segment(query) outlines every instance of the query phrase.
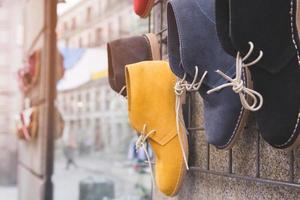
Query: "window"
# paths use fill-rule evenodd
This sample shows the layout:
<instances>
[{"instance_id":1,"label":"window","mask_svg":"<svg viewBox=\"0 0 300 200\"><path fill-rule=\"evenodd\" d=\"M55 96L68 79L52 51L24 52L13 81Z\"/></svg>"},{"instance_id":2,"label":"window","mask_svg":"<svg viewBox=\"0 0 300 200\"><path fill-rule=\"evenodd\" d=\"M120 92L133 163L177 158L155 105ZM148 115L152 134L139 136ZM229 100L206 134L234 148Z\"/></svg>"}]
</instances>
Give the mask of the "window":
<instances>
[{"instance_id":1,"label":"window","mask_svg":"<svg viewBox=\"0 0 300 200\"><path fill-rule=\"evenodd\" d=\"M100 92L98 91L96 91L95 96L95 101L96 103L95 108L97 111L101 109L101 105Z\"/></svg>"},{"instance_id":2,"label":"window","mask_svg":"<svg viewBox=\"0 0 300 200\"><path fill-rule=\"evenodd\" d=\"M110 40L114 39L115 32L113 22L111 22L110 24L109 22L108 28L108 32Z\"/></svg>"},{"instance_id":3,"label":"window","mask_svg":"<svg viewBox=\"0 0 300 200\"><path fill-rule=\"evenodd\" d=\"M82 45L83 41L82 43L82 38L80 37L78 41L78 44L79 48L82 48L83 44Z\"/></svg>"},{"instance_id":4,"label":"window","mask_svg":"<svg viewBox=\"0 0 300 200\"><path fill-rule=\"evenodd\" d=\"M68 23L66 22L64 22L63 27L63 32L67 32L69 28L68 25Z\"/></svg>"},{"instance_id":5,"label":"window","mask_svg":"<svg viewBox=\"0 0 300 200\"><path fill-rule=\"evenodd\" d=\"M95 36L96 34L96 40L95 41L96 45L100 46L102 44L103 40L103 35L102 37L103 32L102 28L97 28L96 31Z\"/></svg>"},{"instance_id":6,"label":"window","mask_svg":"<svg viewBox=\"0 0 300 200\"><path fill-rule=\"evenodd\" d=\"M90 105L91 103L90 98L90 94L88 91L86 94L86 110L89 111L90 111Z\"/></svg>"},{"instance_id":7,"label":"window","mask_svg":"<svg viewBox=\"0 0 300 200\"><path fill-rule=\"evenodd\" d=\"M72 19L72 27L71 25L72 30L75 30L77 25L76 22L76 18L74 16Z\"/></svg>"},{"instance_id":8,"label":"window","mask_svg":"<svg viewBox=\"0 0 300 200\"><path fill-rule=\"evenodd\" d=\"M88 7L86 11L86 21L89 22L91 21L92 17L92 8L90 7Z\"/></svg>"},{"instance_id":9,"label":"window","mask_svg":"<svg viewBox=\"0 0 300 200\"><path fill-rule=\"evenodd\" d=\"M90 32L88 35L88 46L91 47L93 46L92 34Z\"/></svg>"}]
</instances>

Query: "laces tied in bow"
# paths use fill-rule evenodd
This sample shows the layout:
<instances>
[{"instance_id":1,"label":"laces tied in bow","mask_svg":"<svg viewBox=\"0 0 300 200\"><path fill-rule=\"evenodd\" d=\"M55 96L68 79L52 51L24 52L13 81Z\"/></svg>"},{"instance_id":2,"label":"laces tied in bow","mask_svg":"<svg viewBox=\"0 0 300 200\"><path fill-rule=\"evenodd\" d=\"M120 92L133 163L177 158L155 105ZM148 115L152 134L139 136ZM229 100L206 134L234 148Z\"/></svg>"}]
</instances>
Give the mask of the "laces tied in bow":
<instances>
[{"instance_id":1,"label":"laces tied in bow","mask_svg":"<svg viewBox=\"0 0 300 200\"><path fill-rule=\"evenodd\" d=\"M220 90L227 87L232 87L232 90L239 95L241 102L242 106L246 109L252 111L256 111L260 109L262 107L263 103L263 99L262 95L258 92L254 90L250 89L246 87L242 78L243 70L243 68L249 67L259 62L263 56L263 52L261 50L258 57L253 61L249 63L244 63L244 61L248 59L252 53L254 48L253 42L249 42L250 48L248 52L245 57L241 57L240 52L237 53L236 62L236 77L233 79L222 72L223 71L217 70L216 72L229 82L212 89L207 92L209 94ZM252 103L252 104L247 100L247 96L251 97Z\"/></svg>"},{"instance_id":2,"label":"laces tied in bow","mask_svg":"<svg viewBox=\"0 0 300 200\"><path fill-rule=\"evenodd\" d=\"M198 91L202 84L207 74L207 71L205 71L202 77L198 83L197 80L199 71L197 66L195 66L195 75L193 81L189 84L186 80L186 75L185 73L183 78L177 81L174 88L176 97L175 109L176 115L176 129L180 144L183 157L186 167L187 171L189 169L188 162L187 153L184 147L184 142L185 142L182 138L180 132L180 126L185 127L184 121L180 113L182 113L181 104L181 100L183 96L187 92L191 92ZM187 132L185 128L184 129L185 133L183 134L187 134Z\"/></svg>"},{"instance_id":3,"label":"laces tied in bow","mask_svg":"<svg viewBox=\"0 0 300 200\"><path fill-rule=\"evenodd\" d=\"M142 148L145 153L147 160L148 165L150 169L151 177L153 185L154 186L155 186L154 179L155 181L154 177L152 165L151 161L150 156L149 154L146 146L147 140L151 135L155 134L156 131L155 130L151 130L151 131L147 133L147 125L145 124L144 123L143 130L140 135L136 142L135 147L136 151L137 151Z\"/></svg>"}]
</instances>

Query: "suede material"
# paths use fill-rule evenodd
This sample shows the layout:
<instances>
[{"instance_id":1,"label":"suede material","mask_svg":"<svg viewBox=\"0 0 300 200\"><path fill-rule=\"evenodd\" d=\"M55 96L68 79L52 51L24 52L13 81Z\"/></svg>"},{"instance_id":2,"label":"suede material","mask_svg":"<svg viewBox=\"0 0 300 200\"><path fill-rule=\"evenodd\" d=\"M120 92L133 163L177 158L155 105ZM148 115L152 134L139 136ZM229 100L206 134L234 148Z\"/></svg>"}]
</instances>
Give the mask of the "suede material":
<instances>
[{"instance_id":1,"label":"suede material","mask_svg":"<svg viewBox=\"0 0 300 200\"><path fill-rule=\"evenodd\" d=\"M291 63L287 66L278 74L274 75L267 72L262 69L253 67L251 71L254 82L254 88L264 96L264 106L256 114L257 121L263 138L274 147L283 148L290 147L299 135L299 132L294 131L300 110L300 70L296 59L293 59Z\"/></svg>"},{"instance_id":2,"label":"suede material","mask_svg":"<svg viewBox=\"0 0 300 200\"><path fill-rule=\"evenodd\" d=\"M182 131L184 127L180 126L180 135L177 134L176 125L175 101L174 86L176 78L171 71L168 63L163 61L146 61L128 65L126 68L126 82L128 94L128 109L130 122L132 126L137 132L141 133L145 123L147 126L147 132L155 129L155 133L148 138L155 155L155 176L157 188L163 193L168 196L172 196L176 195L182 183L185 172L185 168L181 148L179 141L179 136L187 143L187 135ZM186 145L186 151L188 148Z\"/></svg>"},{"instance_id":3,"label":"suede material","mask_svg":"<svg viewBox=\"0 0 300 200\"><path fill-rule=\"evenodd\" d=\"M263 138L271 145L277 148L286 148L292 146L299 135L299 121L298 117L300 109L300 68L296 54L297 52L292 40L291 21L290 11L291 7L291 1L281 0L275 1L267 0L263 1L257 0L248 1L244 0L217 0L216 5L216 18L219 38L225 50L232 55L236 54L236 51L241 51L244 55L249 49L248 41L252 41L255 47L255 51L253 56L248 60L251 60L257 56L260 49L264 52L263 59L258 63L250 68L255 90L262 94L264 99L264 104L261 110L256 112L257 121ZM299 46L299 40L294 17L292 26L295 30L294 34L297 45ZM293 1L294 5L294 16L296 15L296 1Z\"/></svg>"},{"instance_id":4,"label":"suede material","mask_svg":"<svg viewBox=\"0 0 300 200\"><path fill-rule=\"evenodd\" d=\"M257 57L260 50L264 51L264 55L258 65L258 66L273 74L277 73L289 63L294 58L296 51L291 38L292 32L291 34L290 19L291 19L290 12L290 0L276 0L278 1L270 0L256 0L252 1L246 0L230 0L230 21L231 27L230 35L233 45L243 54L247 53L249 48L248 42L251 41L255 44L255 51L253 54L252 59Z\"/></svg>"},{"instance_id":5,"label":"suede material","mask_svg":"<svg viewBox=\"0 0 300 200\"><path fill-rule=\"evenodd\" d=\"M147 60L152 60L151 48L149 43L147 39L143 36L134 36L136 37L125 38L116 40L108 43L107 46L108 55L108 59L109 67L108 65L109 82L112 89L118 93L120 92L125 85L125 65L134 63ZM127 96L125 89L122 93L123 96Z\"/></svg>"},{"instance_id":6,"label":"suede material","mask_svg":"<svg viewBox=\"0 0 300 200\"><path fill-rule=\"evenodd\" d=\"M219 74L215 73L215 70L219 69L231 77L235 77L235 60L223 50L218 40L215 24L215 1L199 0L173 0L168 3L167 12L168 10L168 42L169 58L172 71L181 79L186 71L188 75L188 81L192 80L194 76L194 66L197 65L200 71L200 78L206 69L208 71L208 75L205 80L199 91L203 99L204 105L205 131L206 137L209 143L214 145L218 148L222 149L227 147L232 144L233 140L238 134L237 129L242 119L244 111L240 102L239 96L233 92L231 88L226 88L218 92L208 95L206 92L210 89L226 82Z\"/></svg>"},{"instance_id":7,"label":"suede material","mask_svg":"<svg viewBox=\"0 0 300 200\"><path fill-rule=\"evenodd\" d=\"M240 102L240 100L237 94L233 92L231 88L226 88L219 92L208 95L206 93L208 89L204 86L200 93L203 99L204 109L204 115L205 123L204 121L205 129L205 135L208 143L212 144L218 148L221 149L227 148L233 141L234 137L238 135L236 128L240 122L241 118L243 112L245 112Z\"/></svg>"},{"instance_id":8,"label":"suede material","mask_svg":"<svg viewBox=\"0 0 300 200\"><path fill-rule=\"evenodd\" d=\"M230 23L229 8L229 0L216 0L215 3L215 12L216 20L217 34L220 42L224 50L229 54L235 57L237 54L237 52L235 48L232 43L230 36L230 26L229 21Z\"/></svg>"},{"instance_id":9,"label":"suede material","mask_svg":"<svg viewBox=\"0 0 300 200\"><path fill-rule=\"evenodd\" d=\"M218 40L216 31L214 13L214 1L200 0L173 0L168 3L167 9L168 15L168 45L169 59L172 71L179 77L182 78L185 71L188 75L187 79L190 83L192 81L195 73L195 66L198 66L199 70L199 79L206 70L208 74L204 81L204 84L211 88L227 82L215 72L218 68L231 77L235 75L234 61L232 57L226 54L222 48Z\"/></svg>"}]
</instances>

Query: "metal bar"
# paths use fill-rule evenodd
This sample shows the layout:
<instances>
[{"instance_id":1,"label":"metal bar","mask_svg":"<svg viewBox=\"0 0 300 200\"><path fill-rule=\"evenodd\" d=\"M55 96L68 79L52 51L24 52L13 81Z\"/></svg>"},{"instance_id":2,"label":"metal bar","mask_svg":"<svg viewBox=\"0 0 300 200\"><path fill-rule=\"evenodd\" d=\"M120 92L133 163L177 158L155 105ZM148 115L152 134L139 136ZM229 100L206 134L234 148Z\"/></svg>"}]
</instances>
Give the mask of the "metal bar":
<instances>
[{"instance_id":1,"label":"metal bar","mask_svg":"<svg viewBox=\"0 0 300 200\"><path fill-rule=\"evenodd\" d=\"M193 170L202 173L208 174L225 177L233 178L241 180L251 181L253 182L260 183L269 184L273 186L292 187L298 189L300 189L300 184L297 184L285 181L281 181L269 179L252 177L248 176L243 176L235 174L231 174L227 173L201 169L200 167L190 167L190 170Z\"/></svg>"},{"instance_id":2,"label":"metal bar","mask_svg":"<svg viewBox=\"0 0 300 200\"><path fill-rule=\"evenodd\" d=\"M257 141L256 156L256 177L259 178L260 176L260 135L258 131L257 132Z\"/></svg>"},{"instance_id":3,"label":"metal bar","mask_svg":"<svg viewBox=\"0 0 300 200\"><path fill-rule=\"evenodd\" d=\"M192 119L191 121L192 117L192 98L191 94L187 94L188 100L188 120L187 124L188 122L188 127L191 127L191 123Z\"/></svg>"},{"instance_id":4,"label":"metal bar","mask_svg":"<svg viewBox=\"0 0 300 200\"><path fill-rule=\"evenodd\" d=\"M56 70L54 66L53 68L53 63L56 59L56 54L57 50L56 43L56 35L57 11L57 1L45 0L45 5L44 9L45 13L45 26L46 24L44 45L45 53L45 68L44 73L46 73L45 87L46 89L46 110L45 139L45 155L46 159L45 166L45 183L44 187L43 200L53 200L53 184L52 179L54 160L54 136L53 132L55 125L54 103L56 94Z\"/></svg>"},{"instance_id":5,"label":"metal bar","mask_svg":"<svg viewBox=\"0 0 300 200\"><path fill-rule=\"evenodd\" d=\"M291 151L290 152L290 182L292 182L293 184L295 177L295 170L294 165L295 167L295 161L294 150L293 150Z\"/></svg>"},{"instance_id":6,"label":"metal bar","mask_svg":"<svg viewBox=\"0 0 300 200\"><path fill-rule=\"evenodd\" d=\"M207 142L207 171L211 170L210 169L210 146Z\"/></svg>"},{"instance_id":7,"label":"metal bar","mask_svg":"<svg viewBox=\"0 0 300 200\"><path fill-rule=\"evenodd\" d=\"M233 153L231 148L229 151L229 158L228 162L229 162L228 166L228 170L230 174L233 172L233 163L232 165L233 161Z\"/></svg>"},{"instance_id":8,"label":"metal bar","mask_svg":"<svg viewBox=\"0 0 300 200\"><path fill-rule=\"evenodd\" d=\"M192 127L187 129L190 131L204 131L204 128L200 127Z\"/></svg>"},{"instance_id":9,"label":"metal bar","mask_svg":"<svg viewBox=\"0 0 300 200\"><path fill-rule=\"evenodd\" d=\"M156 35L161 35L169 29L166 27L164 28L162 28L158 33L157 31Z\"/></svg>"},{"instance_id":10,"label":"metal bar","mask_svg":"<svg viewBox=\"0 0 300 200\"><path fill-rule=\"evenodd\" d=\"M164 12L163 7L164 9L163 5L163 1L161 1L160 8L160 15L161 13L160 20L161 18L160 23L160 30L162 30L164 25L163 26L164 20ZM163 56L162 54L163 52L163 47L162 42L159 44L161 44L160 46L160 50L161 60ZM160 36L160 40L161 42L163 38L163 35L162 37L163 32L161 32Z\"/></svg>"},{"instance_id":11,"label":"metal bar","mask_svg":"<svg viewBox=\"0 0 300 200\"><path fill-rule=\"evenodd\" d=\"M148 19L148 31L150 34L151 30L151 16L152 16L150 12Z\"/></svg>"},{"instance_id":12,"label":"metal bar","mask_svg":"<svg viewBox=\"0 0 300 200\"><path fill-rule=\"evenodd\" d=\"M159 0L155 2L153 6L153 7L159 4L160 3L165 3L163 2L167 0Z\"/></svg>"}]
</instances>

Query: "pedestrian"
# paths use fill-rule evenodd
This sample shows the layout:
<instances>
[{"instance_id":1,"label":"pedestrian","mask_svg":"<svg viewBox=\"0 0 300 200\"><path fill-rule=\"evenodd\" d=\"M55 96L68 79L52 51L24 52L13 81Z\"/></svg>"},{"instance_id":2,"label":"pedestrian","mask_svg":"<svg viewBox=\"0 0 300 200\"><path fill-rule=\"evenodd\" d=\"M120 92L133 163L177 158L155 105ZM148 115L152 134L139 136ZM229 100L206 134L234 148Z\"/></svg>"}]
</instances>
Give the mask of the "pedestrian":
<instances>
[{"instance_id":1,"label":"pedestrian","mask_svg":"<svg viewBox=\"0 0 300 200\"><path fill-rule=\"evenodd\" d=\"M77 147L77 142L75 136L75 135L70 132L68 132L64 134L63 141L64 145L63 150L66 160L66 169L67 171L72 164L76 169L78 167L77 163L75 161L75 154Z\"/></svg>"}]
</instances>

